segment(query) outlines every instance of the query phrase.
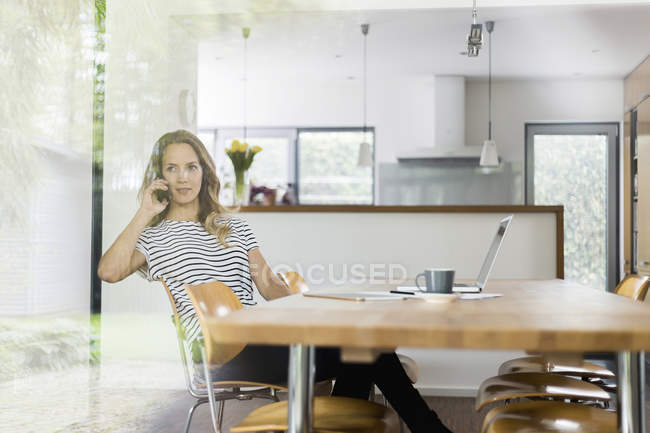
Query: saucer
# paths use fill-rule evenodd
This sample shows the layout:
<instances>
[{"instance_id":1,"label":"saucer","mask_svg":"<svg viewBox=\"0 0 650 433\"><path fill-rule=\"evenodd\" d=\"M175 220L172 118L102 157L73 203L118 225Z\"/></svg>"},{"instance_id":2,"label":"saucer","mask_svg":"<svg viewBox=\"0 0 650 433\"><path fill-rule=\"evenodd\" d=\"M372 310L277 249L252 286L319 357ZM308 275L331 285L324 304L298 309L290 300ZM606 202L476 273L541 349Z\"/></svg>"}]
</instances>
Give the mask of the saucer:
<instances>
[{"instance_id":1,"label":"saucer","mask_svg":"<svg viewBox=\"0 0 650 433\"><path fill-rule=\"evenodd\" d=\"M428 302L433 303L446 303L453 302L460 298L460 295L456 293L418 293L414 295Z\"/></svg>"}]
</instances>

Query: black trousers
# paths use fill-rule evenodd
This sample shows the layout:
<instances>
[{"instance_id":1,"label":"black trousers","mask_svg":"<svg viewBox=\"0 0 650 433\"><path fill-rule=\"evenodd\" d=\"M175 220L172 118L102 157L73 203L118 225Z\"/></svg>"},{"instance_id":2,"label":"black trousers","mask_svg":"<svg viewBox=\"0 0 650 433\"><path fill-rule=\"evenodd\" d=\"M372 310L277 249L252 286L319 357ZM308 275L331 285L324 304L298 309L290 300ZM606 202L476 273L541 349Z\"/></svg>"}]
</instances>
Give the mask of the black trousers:
<instances>
[{"instance_id":1,"label":"black trousers","mask_svg":"<svg viewBox=\"0 0 650 433\"><path fill-rule=\"evenodd\" d=\"M392 353L380 355L374 363L369 364L343 363L340 359L340 350L333 348L317 348L315 352L316 381L336 378L332 395L368 400L372 385L376 384L391 405L413 433L449 432L439 419L436 413L432 411L416 389L412 385L396 354ZM242 380L278 384L287 384L289 353L288 346L247 345L241 353L224 365L211 371L213 380Z\"/></svg>"}]
</instances>

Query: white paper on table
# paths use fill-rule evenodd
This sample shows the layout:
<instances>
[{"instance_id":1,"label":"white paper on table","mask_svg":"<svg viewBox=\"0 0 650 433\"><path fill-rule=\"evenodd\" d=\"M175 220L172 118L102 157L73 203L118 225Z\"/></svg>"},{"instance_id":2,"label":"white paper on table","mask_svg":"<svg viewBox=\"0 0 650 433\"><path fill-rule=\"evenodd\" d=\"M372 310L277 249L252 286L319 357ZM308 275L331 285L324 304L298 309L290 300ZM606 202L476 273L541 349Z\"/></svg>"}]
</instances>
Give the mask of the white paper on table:
<instances>
[{"instance_id":1,"label":"white paper on table","mask_svg":"<svg viewBox=\"0 0 650 433\"><path fill-rule=\"evenodd\" d=\"M462 300L468 300L485 299L498 297L502 297L504 295L501 293L458 293L461 295L460 298ZM418 293L423 293L415 286L399 286L395 289L399 291L410 292L417 296Z\"/></svg>"},{"instance_id":2,"label":"white paper on table","mask_svg":"<svg viewBox=\"0 0 650 433\"><path fill-rule=\"evenodd\" d=\"M504 295L500 293L463 293L465 294L461 294L460 300L464 300L485 299L490 298L501 297Z\"/></svg>"}]
</instances>

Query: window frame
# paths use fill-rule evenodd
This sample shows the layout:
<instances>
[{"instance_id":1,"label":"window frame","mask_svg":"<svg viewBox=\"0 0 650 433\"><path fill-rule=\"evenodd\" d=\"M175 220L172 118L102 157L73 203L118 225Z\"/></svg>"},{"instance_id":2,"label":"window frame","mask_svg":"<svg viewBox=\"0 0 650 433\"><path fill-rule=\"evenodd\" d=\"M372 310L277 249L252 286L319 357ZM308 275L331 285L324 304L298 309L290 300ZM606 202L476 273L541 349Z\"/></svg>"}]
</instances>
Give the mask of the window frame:
<instances>
[{"instance_id":1,"label":"window frame","mask_svg":"<svg viewBox=\"0 0 650 433\"><path fill-rule=\"evenodd\" d=\"M294 186L296 205L300 205L299 198L300 183L299 182L299 137L301 132L364 132L364 130L372 134L372 157L371 178L372 184L371 189L372 193L372 197L370 205L375 205L377 200L376 181L376 136L375 127L362 127L247 127L247 136L283 137L287 137L289 142L288 157L288 179ZM197 134L213 134L212 144L204 143L210 152L215 156L220 148L225 146L225 140L241 139L243 132L242 127L223 126L221 127L202 127L197 129ZM353 204L342 204L338 206L356 206Z\"/></svg>"}]
</instances>

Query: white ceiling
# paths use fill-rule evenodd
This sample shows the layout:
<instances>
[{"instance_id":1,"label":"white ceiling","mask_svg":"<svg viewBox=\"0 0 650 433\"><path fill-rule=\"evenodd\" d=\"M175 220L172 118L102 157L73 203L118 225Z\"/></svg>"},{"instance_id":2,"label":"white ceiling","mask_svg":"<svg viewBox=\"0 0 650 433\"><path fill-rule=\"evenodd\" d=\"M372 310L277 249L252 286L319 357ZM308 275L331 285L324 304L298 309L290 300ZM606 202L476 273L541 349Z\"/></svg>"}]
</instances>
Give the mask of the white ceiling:
<instances>
[{"instance_id":1,"label":"white ceiling","mask_svg":"<svg viewBox=\"0 0 650 433\"><path fill-rule=\"evenodd\" d=\"M368 39L368 76L451 74L477 78L487 76L488 52L485 46L477 59L459 55L465 48L464 39L471 22L471 7L403 10L334 11L193 15L176 16L177 22L199 39L199 63L202 73L224 78L241 76L243 65L242 25L251 27L251 35L248 41L248 68L250 77L261 75L283 79L330 77L344 79L361 77L363 40L359 24L366 22L371 24ZM479 7L479 21L494 20L493 45L493 75L497 78L623 78L650 53L650 2L620 5L605 4L595 5L505 7Z\"/></svg>"}]
</instances>

